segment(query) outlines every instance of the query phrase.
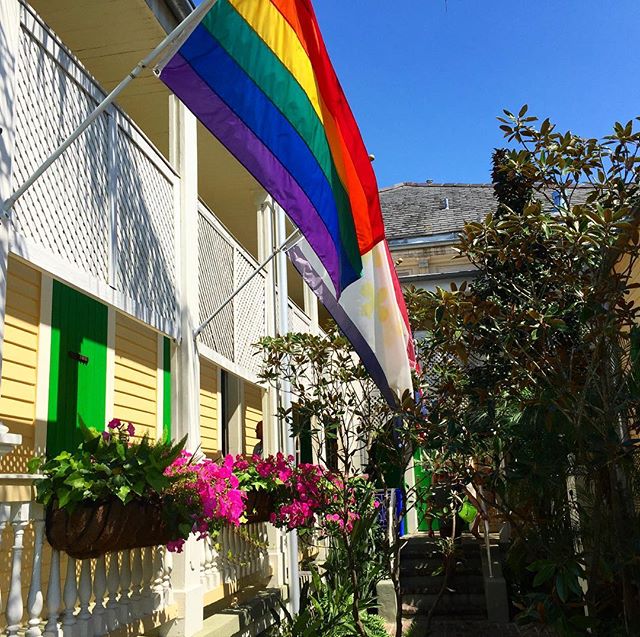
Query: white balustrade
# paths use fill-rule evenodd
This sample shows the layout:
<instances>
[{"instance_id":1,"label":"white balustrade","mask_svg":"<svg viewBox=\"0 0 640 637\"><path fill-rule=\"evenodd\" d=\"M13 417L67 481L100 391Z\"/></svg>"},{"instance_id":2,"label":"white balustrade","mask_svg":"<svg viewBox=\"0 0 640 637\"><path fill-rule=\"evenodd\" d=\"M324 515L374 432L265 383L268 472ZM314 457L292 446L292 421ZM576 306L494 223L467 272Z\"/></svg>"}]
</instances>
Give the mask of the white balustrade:
<instances>
[{"instance_id":1,"label":"white balustrade","mask_svg":"<svg viewBox=\"0 0 640 637\"><path fill-rule=\"evenodd\" d=\"M103 637L137 619L142 619L164 610L173 604L171 577L171 560L164 547L149 548L118 552L92 559L76 560L51 548L45 540L45 524L42 506L32 502L4 503L0 504L0 535L11 533L5 540L11 548L8 557L11 578L7 590L0 590L0 600L6 601L4 621L8 637ZM215 570L213 552L209 551L205 567L209 572ZM46 555L51 555L48 569L43 574L43 563ZM61 578L61 559L67 561ZM23 588L28 586L28 593L25 600Z\"/></svg>"}]
</instances>

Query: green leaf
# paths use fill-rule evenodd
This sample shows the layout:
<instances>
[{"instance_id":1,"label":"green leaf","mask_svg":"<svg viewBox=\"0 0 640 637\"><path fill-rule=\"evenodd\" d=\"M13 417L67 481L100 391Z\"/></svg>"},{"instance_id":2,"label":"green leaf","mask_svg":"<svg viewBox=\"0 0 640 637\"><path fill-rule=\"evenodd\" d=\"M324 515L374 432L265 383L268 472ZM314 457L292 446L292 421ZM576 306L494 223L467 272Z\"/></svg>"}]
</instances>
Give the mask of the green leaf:
<instances>
[{"instance_id":1,"label":"green leaf","mask_svg":"<svg viewBox=\"0 0 640 637\"><path fill-rule=\"evenodd\" d=\"M41 467L43 463L43 457L33 457L28 461L27 466L29 473L33 474L38 472Z\"/></svg>"},{"instance_id":2,"label":"green leaf","mask_svg":"<svg viewBox=\"0 0 640 637\"><path fill-rule=\"evenodd\" d=\"M128 485L123 485L119 487L119 488L116 492L117 497L124 503L128 501L131 489Z\"/></svg>"}]
</instances>

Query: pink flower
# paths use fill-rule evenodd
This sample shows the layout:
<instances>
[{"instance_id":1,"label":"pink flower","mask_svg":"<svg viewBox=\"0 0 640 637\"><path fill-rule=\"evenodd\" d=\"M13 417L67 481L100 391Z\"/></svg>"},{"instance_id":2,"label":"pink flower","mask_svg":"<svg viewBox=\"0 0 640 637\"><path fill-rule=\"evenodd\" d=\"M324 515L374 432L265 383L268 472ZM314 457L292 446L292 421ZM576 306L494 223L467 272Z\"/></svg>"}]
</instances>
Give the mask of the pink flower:
<instances>
[{"instance_id":1,"label":"pink flower","mask_svg":"<svg viewBox=\"0 0 640 637\"><path fill-rule=\"evenodd\" d=\"M102 437L105 442L109 442L111 438L111 434L109 432L105 431L103 432L102 433Z\"/></svg>"},{"instance_id":2,"label":"pink flower","mask_svg":"<svg viewBox=\"0 0 640 637\"><path fill-rule=\"evenodd\" d=\"M121 422L119 419L115 418L108 423L108 428L110 429L114 429L118 428L121 424Z\"/></svg>"},{"instance_id":3,"label":"pink flower","mask_svg":"<svg viewBox=\"0 0 640 637\"><path fill-rule=\"evenodd\" d=\"M186 540L180 539L173 541L169 541L166 546L168 551L172 552L181 553Z\"/></svg>"},{"instance_id":4,"label":"pink flower","mask_svg":"<svg viewBox=\"0 0 640 637\"><path fill-rule=\"evenodd\" d=\"M131 436L133 436L135 433L135 429L134 425L130 422L129 421L127 428L127 433Z\"/></svg>"}]
</instances>

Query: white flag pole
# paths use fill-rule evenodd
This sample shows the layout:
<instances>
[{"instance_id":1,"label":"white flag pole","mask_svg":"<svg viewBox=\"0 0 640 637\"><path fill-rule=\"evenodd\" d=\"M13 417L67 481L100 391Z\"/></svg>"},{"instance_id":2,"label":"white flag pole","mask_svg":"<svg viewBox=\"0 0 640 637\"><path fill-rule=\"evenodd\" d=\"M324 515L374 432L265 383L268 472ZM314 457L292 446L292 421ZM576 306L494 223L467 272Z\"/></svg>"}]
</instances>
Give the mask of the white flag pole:
<instances>
[{"instance_id":1,"label":"white flag pole","mask_svg":"<svg viewBox=\"0 0 640 637\"><path fill-rule=\"evenodd\" d=\"M211 8L217 0L205 0L192 12L145 57L131 71L103 100L94 110L9 198L4 203L2 207L2 213L5 217L9 217L9 211L19 199L38 179L93 122L105 111L124 89L158 58L166 49L174 44L193 27L194 29L197 24Z\"/></svg>"}]
</instances>

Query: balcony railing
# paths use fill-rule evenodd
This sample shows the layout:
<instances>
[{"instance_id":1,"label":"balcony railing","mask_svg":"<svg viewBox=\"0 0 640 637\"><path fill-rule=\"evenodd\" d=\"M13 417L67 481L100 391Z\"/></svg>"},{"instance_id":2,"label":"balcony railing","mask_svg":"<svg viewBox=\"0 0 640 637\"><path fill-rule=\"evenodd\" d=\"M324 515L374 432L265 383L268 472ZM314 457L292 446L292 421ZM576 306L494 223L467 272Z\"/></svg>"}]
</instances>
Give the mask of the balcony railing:
<instances>
[{"instance_id":1,"label":"balcony railing","mask_svg":"<svg viewBox=\"0 0 640 637\"><path fill-rule=\"evenodd\" d=\"M106 286L119 294L124 309L172 334L176 334L177 300L176 284L177 228L175 199L179 179L167 162L132 122L117 107L112 107L89 128L18 201L14 208L12 249L30 260L44 259L48 268L61 273L70 267L89 276L96 286ZM13 184L17 188L93 109L104 96L104 92L27 5L22 3L17 70L16 127Z\"/></svg>"},{"instance_id":2,"label":"balcony railing","mask_svg":"<svg viewBox=\"0 0 640 637\"><path fill-rule=\"evenodd\" d=\"M81 272L90 283L78 285L95 294L96 286L115 292L114 303L125 311L171 335L178 336L177 300L178 222L177 208L179 177L166 160L123 112L114 106L101 116L16 203L13 215L12 250L38 266L74 283L74 276L64 277L67 272ZM17 68L16 129L13 182L17 188L105 96L102 89L25 2L21 7L21 27ZM243 248L204 204L199 205L199 312L203 321L258 265L254 258ZM260 273L216 318L202 334L203 345L255 376L258 366L252 345L267 332L265 273ZM289 320L292 331L309 330L310 319L290 302Z\"/></svg>"}]
</instances>

